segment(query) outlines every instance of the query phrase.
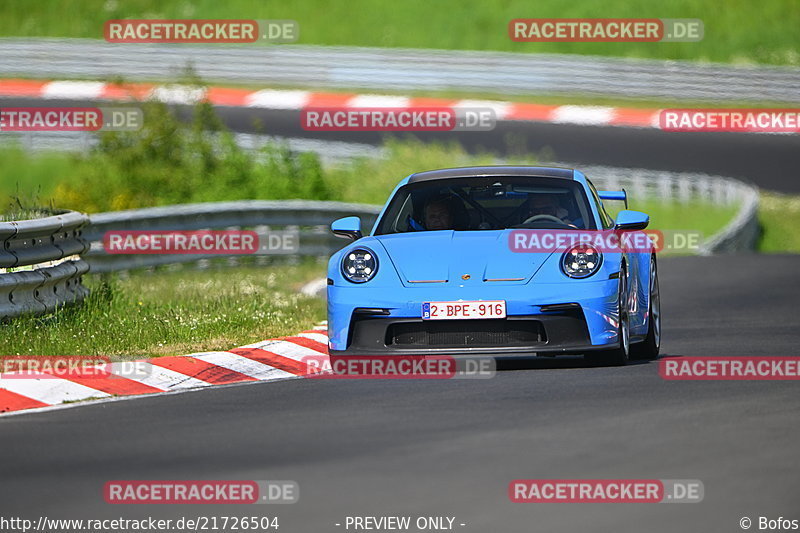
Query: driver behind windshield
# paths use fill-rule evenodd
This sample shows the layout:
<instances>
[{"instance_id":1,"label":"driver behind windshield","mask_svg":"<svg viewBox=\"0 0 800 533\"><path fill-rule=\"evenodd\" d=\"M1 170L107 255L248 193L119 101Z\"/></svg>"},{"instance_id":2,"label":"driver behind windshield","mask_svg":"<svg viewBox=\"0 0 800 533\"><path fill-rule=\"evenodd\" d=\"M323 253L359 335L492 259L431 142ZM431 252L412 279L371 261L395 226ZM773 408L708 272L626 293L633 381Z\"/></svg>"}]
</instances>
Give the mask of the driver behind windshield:
<instances>
[{"instance_id":1,"label":"driver behind windshield","mask_svg":"<svg viewBox=\"0 0 800 533\"><path fill-rule=\"evenodd\" d=\"M452 204L452 199L445 197L437 197L425 203L424 214L424 225L427 230L449 230L454 229L454 210Z\"/></svg>"},{"instance_id":2,"label":"driver behind windshield","mask_svg":"<svg viewBox=\"0 0 800 533\"><path fill-rule=\"evenodd\" d=\"M422 223L417 222L410 216L408 217L409 227L411 231L417 231L428 230L432 231L439 230L462 230L467 228L469 217L462 201L451 195L437 195L427 200L424 205L422 212Z\"/></svg>"},{"instance_id":3,"label":"driver behind windshield","mask_svg":"<svg viewBox=\"0 0 800 533\"><path fill-rule=\"evenodd\" d=\"M570 219L568 210L560 205L559 200L555 194L538 194L533 196L530 202L530 209L528 215L523 218L524 222L530 222L532 218L543 221L557 219L565 224L571 225L575 225L577 222Z\"/></svg>"}]
</instances>

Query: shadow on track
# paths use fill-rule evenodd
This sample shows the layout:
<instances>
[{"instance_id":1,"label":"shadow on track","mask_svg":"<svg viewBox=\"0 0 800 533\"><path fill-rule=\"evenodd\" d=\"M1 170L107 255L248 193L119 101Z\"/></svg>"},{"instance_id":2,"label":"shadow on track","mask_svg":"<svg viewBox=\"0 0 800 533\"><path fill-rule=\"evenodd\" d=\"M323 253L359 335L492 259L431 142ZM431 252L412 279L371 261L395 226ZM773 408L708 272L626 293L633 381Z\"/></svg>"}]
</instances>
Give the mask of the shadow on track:
<instances>
[{"instance_id":1,"label":"shadow on track","mask_svg":"<svg viewBox=\"0 0 800 533\"><path fill-rule=\"evenodd\" d=\"M586 360L581 356L559 356L557 357L501 357L495 358L497 371L532 370L564 369L587 368L599 368L604 366ZM633 360L628 363L629 366L645 364L652 362L647 360Z\"/></svg>"}]
</instances>

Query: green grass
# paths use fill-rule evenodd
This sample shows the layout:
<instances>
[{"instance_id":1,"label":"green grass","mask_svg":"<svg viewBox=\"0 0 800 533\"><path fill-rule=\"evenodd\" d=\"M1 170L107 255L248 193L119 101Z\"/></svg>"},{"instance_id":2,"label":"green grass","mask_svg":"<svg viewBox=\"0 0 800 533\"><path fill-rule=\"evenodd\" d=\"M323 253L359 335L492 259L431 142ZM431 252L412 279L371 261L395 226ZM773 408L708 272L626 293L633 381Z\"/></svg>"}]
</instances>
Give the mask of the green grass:
<instances>
[{"instance_id":1,"label":"green grass","mask_svg":"<svg viewBox=\"0 0 800 533\"><path fill-rule=\"evenodd\" d=\"M719 206L695 202L685 204L664 202L657 199L650 199L638 200L634 197L629 197L629 209L645 212L650 216L650 223L647 230L657 230L665 232L663 245L659 250L659 255L692 255L698 253L693 244L699 246L705 240L722 229L736 214L739 206ZM605 201L606 210L613 219L620 210L624 209L624 203L616 201ZM699 239L696 232L700 232Z\"/></svg>"},{"instance_id":2,"label":"green grass","mask_svg":"<svg viewBox=\"0 0 800 533\"><path fill-rule=\"evenodd\" d=\"M649 213L651 221L648 229L700 231L707 238L721 229L728 222L732 219L738 210L738 206L718 206L696 202L692 202L684 204L676 203L670 203L653 199L641 200L631 197L629 201L629 209ZM607 212L613 217L624 207L621 202L605 201Z\"/></svg>"},{"instance_id":3,"label":"green grass","mask_svg":"<svg viewBox=\"0 0 800 533\"><path fill-rule=\"evenodd\" d=\"M53 207L53 200L52 194L61 174L79 161L67 154L55 152L50 153L46 152L42 153L30 152L18 147L4 146L0 150L0 221L4 220L36 217L42 206Z\"/></svg>"},{"instance_id":4,"label":"green grass","mask_svg":"<svg viewBox=\"0 0 800 533\"><path fill-rule=\"evenodd\" d=\"M58 213L52 211L48 211L43 209L31 209L23 206L12 204L11 208L10 208L4 212L0 213L0 222L4 222L24 220L29 220L47 217Z\"/></svg>"},{"instance_id":5,"label":"green grass","mask_svg":"<svg viewBox=\"0 0 800 533\"><path fill-rule=\"evenodd\" d=\"M110 18L205 18L294 19L300 23L300 44L459 49L512 51L530 53L566 53L668 59L683 59L740 63L800 64L797 41L800 24L800 5L794 0L730 0L722 4L712 0L648 0L643 2L578 0L567 2L548 0L533 3L523 0L407 0L403 2L376 2L372 0L286 0L281 2L197 0L184 2L155 0L5 0L0 9L0 36L50 36L102 38L103 23ZM695 43L514 43L507 34L507 23L514 18L577 18L581 17L620 18L701 18L705 24L705 40Z\"/></svg>"},{"instance_id":6,"label":"green grass","mask_svg":"<svg viewBox=\"0 0 800 533\"><path fill-rule=\"evenodd\" d=\"M763 231L758 248L761 253L800 253L800 196L762 192L760 197L759 220Z\"/></svg>"},{"instance_id":7,"label":"green grass","mask_svg":"<svg viewBox=\"0 0 800 533\"><path fill-rule=\"evenodd\" d=\"M176 271L165 269L153 274L139 273L126 279L87 277L86 285L94 291L83 305L65 309L46 317L22 317L0 325L0 336L3 340L2 355L60 355L111 356L117 359L131 359L145 356L178 355L201 351L225 350L274 337L291 335L308 328L326 317L324 301L299 295L295 291L305 282L324 275L324 266L318 262L309 260L297 265L243 266L224 269L199 271L190 266Z\"/></svg>"}]
</instances>

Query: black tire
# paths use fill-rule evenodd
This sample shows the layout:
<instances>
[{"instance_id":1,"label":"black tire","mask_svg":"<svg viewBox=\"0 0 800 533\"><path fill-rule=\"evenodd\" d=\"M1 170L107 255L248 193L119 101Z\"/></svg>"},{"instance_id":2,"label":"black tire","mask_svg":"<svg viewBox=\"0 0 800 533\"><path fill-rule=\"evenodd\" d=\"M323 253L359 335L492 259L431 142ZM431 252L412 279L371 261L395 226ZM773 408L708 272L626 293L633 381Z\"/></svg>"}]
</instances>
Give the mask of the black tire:
<instances>
[{"instance_id":1,"label":"black tire","mask_svg":"<svg viewBox=\"0 0 800 533\"><path fill-rule=\"evenodd\" d=\"M583 357L590 363L597 366L622 366L628 363L630 356L630 336L628 304L627 306L628 290L627 285L628 283L626 266L623 266L620 272L620 277L618 297L619 315L618 330L619 346L616 348L588 353Z\"/></svg>"},{"instance_id":2,"label":"black tire","mask_svg":"<svg viewBox=\"0 0 800 533\"><path fill-rule=\"evenodd\" d=\"M656 259L654 255L651 259L650 281L649 286L650 292L648 318L648 330L644 341L635 344L631 346L631 358L646 360L651 360L657 358L660 350L661 336L661 314L660 297Z\"/></svg>"}]
</instances>

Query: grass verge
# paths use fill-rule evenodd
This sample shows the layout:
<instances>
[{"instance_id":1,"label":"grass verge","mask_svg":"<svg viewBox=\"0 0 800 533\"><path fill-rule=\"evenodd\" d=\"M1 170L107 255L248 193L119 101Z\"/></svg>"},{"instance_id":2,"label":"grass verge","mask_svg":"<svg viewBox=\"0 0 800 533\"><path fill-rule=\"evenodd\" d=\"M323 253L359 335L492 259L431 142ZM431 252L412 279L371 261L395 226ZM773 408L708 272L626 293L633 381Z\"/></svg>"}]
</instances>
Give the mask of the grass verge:
<instances>
[{"instance_id":1,"label":"grass verge","mask_svg":"<svg viewBox=\"0 0 800 533\"><path fill-rule=\"evenodd\" d=\"M759 216L759 221L762 228L762 234L759 242L758 251L765 253L800 253L800 195L785 195L777 193L762 192L760 197Z\"/></svg>"},{"instance_id":2,"label":"grass verge","mask_svg":"<svg viewBox=\"0 0 800 533\"><path fill-rule=\"evenodd\" d=\"M153 274L140 273L123 280L117 277L87 277L86 284L93 292L83 305L65 309L45 317L22 317L0 325L0 336L3 340L3 355L62 355L109 356L119 359L185 354L202 351L224 350L275 337L295 334L326 318L324 301L299 295L296 291L303 283L323 275L325 267L318 262L309 260L296 265L248 266L199 271L190 266L174 271L165 269Z\"/></svg>"},{"instance_id":3,"label":"grass verge","mask_svg":"<svg viewBox=\"0 0 800 533\"><path fill-rule=\"evenodd\" d=\"M665 232L663 248L659 250L659 255L692 255L697 253L696 246L722 229L726 224L732 220L738 210L738 206L721 206L696 202L682 203L666 203L650 199L641 201L632 196L629 200L629 209L645 212L650 215L650 224L647 230L657 230ZM611 201L605 201L606 211L613 217L624 208L623 202Z\"/></svg>"}]
</instances>

